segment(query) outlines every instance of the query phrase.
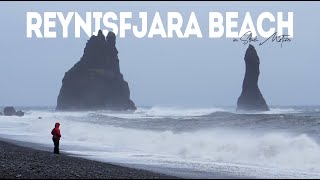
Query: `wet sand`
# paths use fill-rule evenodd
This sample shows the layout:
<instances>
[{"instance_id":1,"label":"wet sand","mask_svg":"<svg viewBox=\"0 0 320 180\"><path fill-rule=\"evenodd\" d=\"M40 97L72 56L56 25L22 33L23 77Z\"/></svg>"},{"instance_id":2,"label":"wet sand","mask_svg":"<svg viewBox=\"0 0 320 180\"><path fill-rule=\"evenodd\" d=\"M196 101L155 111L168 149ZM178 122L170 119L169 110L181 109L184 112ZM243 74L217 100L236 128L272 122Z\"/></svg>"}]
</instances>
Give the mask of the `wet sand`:
<instances>
[{"instance_id":1,"label":"wet sand","mask_svg":"<svg viewBox=\"0 0 320 180\"><path fill-rule=\"evenodd\" d=\"M69 156L65 154L59 154L59 155L43 150L38 150L27 147L20 146L0 139L0 178L11 179L38 179L42 178L47 179L89 179L96 179L100 178L107 179L173 179L171 178L177 179L177 177L156 173L149 171L125 167L76 157Z\"/></svg>"}]
</instances>

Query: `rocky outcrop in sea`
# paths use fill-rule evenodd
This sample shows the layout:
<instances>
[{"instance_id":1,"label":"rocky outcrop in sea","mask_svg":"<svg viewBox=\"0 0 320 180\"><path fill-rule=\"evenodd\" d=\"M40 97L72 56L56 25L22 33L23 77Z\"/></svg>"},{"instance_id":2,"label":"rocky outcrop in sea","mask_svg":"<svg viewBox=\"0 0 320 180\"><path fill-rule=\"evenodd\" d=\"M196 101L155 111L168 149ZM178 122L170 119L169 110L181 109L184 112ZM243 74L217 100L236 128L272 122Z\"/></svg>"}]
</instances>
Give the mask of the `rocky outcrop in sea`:
<instances>
[{"instance_id":1,"label":"rocky outcrop in sea","mask_svg":"<svg viewBox=\"0 0 320 180\"><path fill-rule=\"evenodd\" d=\"M56 110L95 110L99 109L112 110L135 110L136 108L135 104L130 98L130 92L128 84L124 79L119 66L118 51L116 47L116 36L112 31L105 37L100 29L97 36L91 36L87 43L82 57L70 70L66 72L62 81L62 85L58 97Z\"/></svg>"},{"instance_id":2,"label":"rocky outcrop in sea","mask_svg":"<svg viewBox=\"0 0 320 180\"><path fill-rule=\"evenodd\" d=\"M0 115L11 116L24 116L24 112L20 110L18 111L17 112L13 106L6 106L3 111L4 111L3 115L0 111Z\"/></svg>"},{"instance_id":3,"label":"rocky outcrop in sea","mask_svg":"<svg viewBox=\"0 0 320 180\"><path fill-rule=\"evenodd\" d=\"M258 86L258 80L260 72L259 68L260 62L260 60L256 51L253 45L250 44L246 51L244 59L245 60L246 68L245 76L243 82L242 88L242 92L237 102L237 110L254 111L269 111L269 108L265 100L262 95Z\"/></svg>"}]
</instances>

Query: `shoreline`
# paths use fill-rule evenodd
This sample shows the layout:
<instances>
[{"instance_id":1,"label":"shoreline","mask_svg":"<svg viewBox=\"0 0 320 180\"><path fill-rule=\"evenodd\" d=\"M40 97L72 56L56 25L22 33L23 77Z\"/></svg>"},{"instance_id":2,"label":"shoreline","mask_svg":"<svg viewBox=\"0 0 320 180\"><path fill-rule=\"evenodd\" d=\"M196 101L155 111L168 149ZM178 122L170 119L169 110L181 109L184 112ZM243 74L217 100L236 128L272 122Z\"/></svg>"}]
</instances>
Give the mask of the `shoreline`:
<instances>
[{"instance_id":1,"label":"shoreline","mask_svg":"<svg viewBox=\"0 0 320 180\"><path fill-rule=\"evenodd\" d=\"M80 155L67 152L64 152L63 149L60 149L60 155L55 156L61 156L70 157L81 160L91 162L91 161L102 164L108 168L110 166L115 167L121 169L128 169L135 173L139 173L140 171L148 173L146 177L138 177L137 178L135 174L131 177L111 177L114 178L122 178L129 179L127 178L139 179L143 178L152 179L241 179L245 178L246 179L251 177L239 177L224 173L220 172L207 172L182 168L176 168L162 167L150 165L143 165L131 163L132 164L120 163L115 163L102 161L93 158L89 158L84 155ZM7 138L5 134L0 134L3 137L0 137L0 151L3 151L2 147L4 143L5 144L15 147L15 151L18 147L20 151L37 151L41 153L46 153L50 156L55 155L53 152L53 145L51 147L37 143L23 141L15 139L11 139L9 135ZM1 174L4 172L0 170L0 179L5 178L18 178L16 177L5 177ZM92 178L99 178L110 179L107 177L82 177L87 179ZM0 156L0 168L3 163L3 156ZM64 178L79 178L78 176L76 177L61 177ZM46 176L39 178L48 178ZM52 177L55 178L60 178L58 177ZM27 178L32 178L31 176Z\"/></svg>"},{"instance_id":2,"label":"shoreline","mask_svg":"<svg viewBox=\"0 0 320 180\"><path fill-rule=\"evenodd\" d=\"M36 149L30 147L34 144L30 143L24 142L26 146L19 144L20 141L11 140L0 138L0 151L2 152L0 156L0 179L28 179L33 178L50 179L55 178L60 179L64 178L73 179L95 179L99 178L108 179L161 179L182 179L177 177L139 169L126 167L98 161L85 159L80 157L70 156L72 154L62 153L57 155L52 152L48 152L49 148L35 146Z\"/></svg>"}]
</instances>

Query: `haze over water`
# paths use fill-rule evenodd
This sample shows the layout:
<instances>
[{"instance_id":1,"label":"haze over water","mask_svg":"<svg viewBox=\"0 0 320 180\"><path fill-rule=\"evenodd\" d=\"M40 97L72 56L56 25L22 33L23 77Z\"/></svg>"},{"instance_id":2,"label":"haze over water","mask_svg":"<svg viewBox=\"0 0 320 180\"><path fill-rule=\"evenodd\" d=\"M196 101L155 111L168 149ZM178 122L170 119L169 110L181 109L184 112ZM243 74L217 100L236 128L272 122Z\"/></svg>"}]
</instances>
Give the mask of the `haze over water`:
<instances>
[{"instance_id":1,"label":"haze over water","mask_svg":"<svg viewBox=\"0 0 320 180\"><path fill-rule=\"evenodd\" d=\"M127 166L147 169L183 177L246 177L269 178L320 178L319 155L320 151L319 140L320 107L272 107L270 112L261 113L235 112L234 107L190 108L168 107L156 107L138 107L137 112L86 111L88 112L55 112L53 107L33 108L24 108L27 112L24 117L10 117L0 116L0 131L1 137L17 140L36 143L44 147L52 148L50 131L57 120L61 123L61 152L70 153L87 158L102 161L116 163Z\"/></svg>"},{"instance_id":2,"label":"haze over water","mask_svg":"<svg viewBox=\"0 0 320 180\"><path fill-rule=\"evenodd\" d=\"M320 97L319 74L320 60L318 49L319 36L317 36L320 24L311 21L320 16L320 2L182 2L133 2L120 3L114 2L21 2L0 2L1 41L0 76L0 105L5 106L11 105L26 112L25 117L12 117L0 116L0 134L2 138L36 143L42 147L52 148L51 131L56 120L61 123L61 151L88 158L167 173L184 177L217 177L298 178L320 178L320 139L319 135L320 111L319 101ZM42 39L26 39L26 11L59 11L63 12L76 11L83 15L86 11L131 11L135 13L143 11L153 14L158 10L163 16L168 11L178 11L186 17L193 11L197 13L197 18L202 30L208 29L208 11L238 11L240 23L248 9L254 19L262 12L294 11L294 39L282 47L276 43L269 43L262 46L254 45L260 58L260 66L259 87L271 111L261 113L235 112L235 105L240 94L245 71L244 54L247 47L230 39L189 38L185 39L136 39L130 33L126 39L117 39L121 71L129 85L131 97L139 109L134 112L88 111L78 112L58 112L54 111L63 76L75 63L79 61L88 38L84 35L79 39L72 38ZM61 27L57 23L57 29L61 31ZM266 24L266 29L272 25Z\"/></svg>"}]
</instances>

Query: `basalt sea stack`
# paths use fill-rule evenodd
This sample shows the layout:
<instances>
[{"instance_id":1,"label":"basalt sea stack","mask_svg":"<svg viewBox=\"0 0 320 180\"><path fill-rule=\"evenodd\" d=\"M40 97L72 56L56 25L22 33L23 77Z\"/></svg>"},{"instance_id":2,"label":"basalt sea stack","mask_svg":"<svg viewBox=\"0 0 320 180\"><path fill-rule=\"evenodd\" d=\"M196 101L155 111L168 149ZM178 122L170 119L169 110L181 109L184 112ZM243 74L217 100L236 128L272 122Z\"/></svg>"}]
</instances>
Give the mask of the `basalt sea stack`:
<instances>
[{"instance_id":1,"label":"basalt sea stack","mask_svg":"<svg viewBox=\"0 0 320 180\"><path fill-rule=\"evenodd\" d=\"M58 97L56 110L95 110L99 109L114 110L135 110L136 108L134 102L130 98L130 92L128 84L124 79L120 71L118 53L116 46L116 35L112 32L108 33L106 38L100 29L97 36L92 36L88 41L84 50L84 53L82 57L65 75L62 81L62 85Z\"/></svg>"},{"instance_id":2,"label":"basalt sea stack","mask_svg":"<svg viewBox=\"0 0 320 180\"><path fill-rule=\"evenodd\" d=\"M246 68L245 76L243 82L242 88L242 92L237 102L237 110L256 111L269 111L269 108L259 89L258 84L258 80L260 72L259 69L260 61L254 46L250 45L249 46L246 51L244 59L245 60Z\"/></svg>"}]
</instances>

